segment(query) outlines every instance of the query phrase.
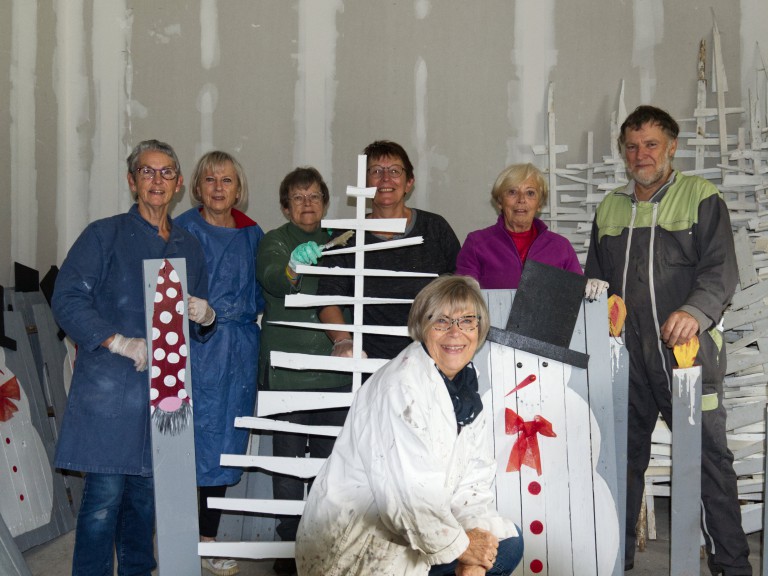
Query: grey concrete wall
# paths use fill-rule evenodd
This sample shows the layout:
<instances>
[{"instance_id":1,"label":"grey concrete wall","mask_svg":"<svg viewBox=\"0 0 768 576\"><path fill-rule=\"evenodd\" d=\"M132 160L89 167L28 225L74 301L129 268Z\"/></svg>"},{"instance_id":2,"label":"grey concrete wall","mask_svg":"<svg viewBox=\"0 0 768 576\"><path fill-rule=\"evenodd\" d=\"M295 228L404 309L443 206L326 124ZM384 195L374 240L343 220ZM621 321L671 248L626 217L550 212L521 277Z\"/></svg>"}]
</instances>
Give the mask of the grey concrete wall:
<instances>
[{"instance_id":1,"label":"grey concrete wall","mask_svg":"<svg viewBox=\"0 0 768 576\"><path fill-rule=\"evenodd\" d=\"M145 138L160 138L175 146L187 176L201 152L217 147L234 153L245 166L252 192L247 212L267 230L283 223L276 196L280 179L297 164L315 164L332 186L331 217L353 215L342 194L356 179L356 155L373 139L388 138L402 142L416 166L416 186L409 204L444 214L462 240L470 230L488 225L496 217L488 198L495 175L509 162L531 160L530 145L546 143L546 98L548 82L555 81L558 141L570 147L558 163L585 162L586 131L594 130L597 155L609 153L609 119L624 79L627 108L650 101L688 118L695 106L697 48L702 37L711 43L713 12L722 35L731 106L740 106L754 77L755 45L762 39L768 54L768 32L754 23L767 21L768 9L758 0L714 4L701 0L567 1L357 0L7 0L0 5L0 167L5 183L0 189L0 284L10 285L13 259L46 271L50 264L60 264L70 245L88 222L126 210L131 202L125 179L125 158L133 145ZM186 196L174 208L174 215L190 206Z\"/></svg>"}]
</instances>

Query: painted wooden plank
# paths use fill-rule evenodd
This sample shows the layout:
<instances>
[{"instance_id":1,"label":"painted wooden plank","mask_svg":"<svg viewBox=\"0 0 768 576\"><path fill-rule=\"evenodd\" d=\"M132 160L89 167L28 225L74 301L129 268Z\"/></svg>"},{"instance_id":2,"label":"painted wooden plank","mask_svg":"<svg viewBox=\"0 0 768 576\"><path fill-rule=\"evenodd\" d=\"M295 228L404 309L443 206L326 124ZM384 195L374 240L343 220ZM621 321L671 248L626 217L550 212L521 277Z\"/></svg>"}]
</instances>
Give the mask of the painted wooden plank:
<instances>
[{"instance_id":1,"label":"painted wooden plank","mask_svg":"<svg viewBox=\"0 0 768 576\"><path fill-rule=\"evenodd\" d=\"M754 423L761 422L764 420L763 415L763 403L756 402L742 407L734 409L728 413L726 424L726 430L732 430L744 427Z\"/></svg>"},{"instance_id":2,"label":"painted wooden plank","mask_svg":"<svg viewBox=\"0 0 768 576\"><path fill-rule=\"evenodd\" d=\"M301 274L311 274L327 276L349 276L357 273L352 269L336 267L330 267L297 265L297 272ZM436 273L427 273L403 271L397 271L381 269L372 269L368 268L359 272L359 274L365 277L409 277L413 278L420 277L437 277ZM364 251L372 251L379 248L380 244L374 244L370 245L366 245ZM355 252L359 250L351 248L350 252Z\"/></svg>"},{"instance_id":3,"label":"painted wooden plank","mask_svg":"<svg viewBox=\"0 0 768 576\"><path fill-rule=\"evenodd\" d=\"M309 409L325 409L351 406L353 393L309 392L298 394L286 391L260 391L257 406L257 416L265 416Z\"/></svg>"},{"instance_id":4,"label":"painted wooden plank","mask_svg":"<svg viewBox=\"0 0 768 576\"><path fill-rule=\"evenodd\" d=\"M21 398L17 403L18 412L11 419L0 423L3 451L10 460L0 463L9 472L3 477L10 478L14 488L13 494L0 490L0 510L6 505L15 511L16 519L12 521L5 511L2 512L9 529L14 536L17 546L23 551L48 541L71 529L73 516L69 506L65 488L61 475L52 473L55 445L47 410L47 404L39 381L34 358L21 313L4 311L5 334L17 342L17 351L2 349L0 362L7 378L15 374L20 388ZM18 472L12 471L15 464Z\"/></svg>"},{"instance_id":5,"label":"painted wooden plank","mask_svg":"<svg viewBox=\"0 0 768 576\"><path fill-rule=\"evenodd\" d=\"M614 432L616 459L617 466L616 475L617 488L616 503L618 514L618 522L620 539L619 558L623 559L625 547L626 501L627 471L626 463L628 459L627 449L628 437L628 391L629 369L629 354L621 338L610 338L611 360L611 379L613 383L614 418L615 419Z\"/></svg>"},{"instance_id":6,"label":"painted wooden plank","mask_svg":"<svg viewBox=\"0 0 768 576\"><path fill-rule=\"evenodd\" d=\"M52 428L54 443L57 439L67 404L67 345L58 338L58 329L47 301L32 305L33 318L37 327L38 342L40 347L43 379L43 390L53 416L48 418ZM62 514L66 532L73 528L82 498L83 480L81 474L55 469L54 474L62 477L66 494L66 507ZM71 370L68 375L71 379Z\"/></svg>"},{"instance_id":7,"label":"painted wooden plank","mask_svg":"<svg viewBox=\"0 0 768 576\"><path fill-rule=\"evenodd\" d=\"M699 551L700 528L701 454L701 401L702 375L700 365L690 368L677 368L673 370L672 389L673 436L672 451L672 471L671 532L672 536L670 560L671 574L682 575L694 575L699 573L700 560Z\"/></svg>"},{"instance_id":8,"label":"painted wooden plank","mask_svg":"<svg viewBox=\"0 0 768 576\"><path fill-rule=\"evenodd\" d=\"M201 573L201 564L196 554L199 538L193 421L190 408L187 423L176 428L175 433L162 433L153 421L151 426L158 560L158 572L164 576L187 576ZM165 261L161 259L144 260L144 285L147 335L153 335L153 313L155 306L159 270ZM168 259L179 279L184 296L188 294L186 270L186 261L182 259ZM187 355L182 361L186 364L186 374L184 384L186 394L192 397L193 388L191 363ZM151 360L161 349L158 342L148 337L150 367L147 372L148 384L152 374ZM183 315L183 336L188 347L190 342L186 302L183 297L182 301Z\"/></svg>"},{"instance_id":9,"label":"painted wooden plank","mask_svg":"<svg viewBox=\"0 0 768 576\"><path fill-rule=\"evenodd\" d=\"M272 472L294 476L302 478L312 478L317 475L325 460L320 458L288 458L272 456L262 456L244 455L222 454L220 462L222 466L232 466L246 468L260 468Z\"/></svg>"},{"instance_id":10,"label":"painted wooden plank","mask_svg":"<svg viewBox=\"0 0 768 576\"><path fill-rule=\"evenodd\" d=\"M295 558L295 542L277 542L198 542L197 554L206 557L219 557L249 559L256 560L278 558Z\"/></svg>"},{"instance_id":11,"label":"painted wooden plank","mask_svg":"<svg viewBox=\"0 0 768 576\"><path fill-rule=\"evenodd\" d=\"M367 219L362 219L357 218L353 219L323 219L320 227L338 230L345 230L350 229L364 231L374 231L396 233L403 233L407 224L407 219L403 218Z\"/></svg>"},{"instance_id":12,"label":"painted wooden plank","mask_svg":"<svg viewBox=\"0 0 768 576\"><path fill-rule=\"evenodd\" d=\"M559 422L562 429L555 438L542 438L540 444L543 474L553 478L559 474L564 462L568 462L567 441L579 441L572 437L566 437L565 430L568 419L566 395L568 391L565 384L571 372L571 367L562 363L540 359L539 372L541 379L539 388L542 414L552 422ZM570 522L562 520L572 517L570 503L574 492L579 491L578 479L574 478L569 466L570 482L547 482L546 493L546 519L545 523L548 555L547 562L549 573L554 575L571 576L575 570L573 555L561 553L559 549L573 542ZM591 474L587 481L591 484ZM575 549L572 543L569 548Z\"/></svg>"},{"instance_id":13,"label":"painted wooden plank","mask_svg":"<svg viewBox=\"0 0 768 576\"><path fill-rule=\"evenodd\" d=\"M394 326L396 327L373 325L367 325L357 326L346 324L318 323L306 322L275 321L270 321L269 324L279 325L318 330L324 331L329 330L347 331L353 333L387 335L408 336L408 330L407 326Z\"/></svg>"},{"instance_id":14,"label":"painted wooden plank","mask_svg":"<svg viewBox=\"0 0 768 576\"><path fill-rule=\"evenodd\" d=\"M331 370L345 372L354 372L373 373L388 362L386 359L364 358L347 358L327 356L310 355L295 353L271 352L271 358L272 366L293 369L308 369Z\"/></svg>"},{"instance_id":15,"label":"painted wooden plank","mask_svg":"<svg viewBox=\"0 0 768 576\"><path fill-rule=\"evenodd\" d=\"M752 304L761 302L764 298L768 298L768 282L758 282L753 285L749 285L749 287L743 288L735 293L730 306L729 311L726 315L726 319L732 313L745 307ZM743 233L746 235L746 231Z\"/></svg>"},{"instance_id":16,"label":"painted wooden plank","mask_svg":"<svg viewBox=\"0 0 768 576\"><path fill-rule=\"evenodd\" d=\"M359 198L372 199L375 195L377 187L361 187L348 185L346 191L346 195L352 197ZM324 223L322 227L326 227Z\"/></svg>"},{"instance_id":17,"label":"painted wooden plank","mask_svg":"<svg viewBox=\"0 0 768 576\"><path fill-rule=\"evenodd\" d=\"M324 296L320 295L295 294L286 296L285 303L285 307L305 307L318 306L339 305L343 306L352 305L377 304L411 304L413 299L387 298L365 297ZM363 325L360 321L359 325Z\"/></svg>"},{"instance_id":18,"label":"painted wooden plank","mask_svg":"<svg viewBox=\"0 0 768 576\"><path fill-rule=\"evenodd\" d=\"M311 434L321 436L330 436L337 437L341 430L340 426L317 426L297 424L287 421L253 417L236 417L234 423L235 427L246 428L257 430L286 432L300 434Z\"/></svg>"},{"instance_id":19,"label":"painted wooden plank","mask_svg":"<svg viewBox=\"0 0 768 576\"><path fill-rule=\"evenodd\" d=\"M590 393L589 388L590 384L586 370L572 369L566 380L568 400L566 426L569 483L571 483L571 506L569 523L572 535L571 543L574 569L576 574L598 574L596 543L595 503L594 482L596 478L594 460L598 454L593 454L592 425L589 404ZM572 339L572 347L579 352L587 352L587 346L583 337ZM582 306L576 324L577 330L583 334L584 320L584 306Z\"/></svg>"},{"instance_id":20,"label":"painted wooden plank","mask_svg":"<svg viewBox=\"0 0 768 576\"><path fill-rule=\"evenodd\" d=\"M4 576L32 576L24 560L24 559L2 517L0 517L0 573Z\"/></svg>"},{"instance_id":21,"label":"painted wooden plank","mask_svg":"<svg viewBox=\"0 0 768 576\"><path fill-rule=\"evenodd\" d=\"M251 499L253 498L208 498L208 504L210 508L225 510L246 512L263 514L302 515L305 505L305 501L299 500Z\"/></svg>"},{"instance_id":22,"label":"painted wooden plank","mask_svg":"<svg viewBox=\"0 0 768 576\"><path fill-rule=\"evenodd\" d=\"M546 508L549 478L556 479L551 470L539 476L537 471L527 466L522 466L519 472L521 487L521 516L525 546L523 561L524 568L523 574L527 576L534 574L546 575L550 573L548 566L547 532L549 528L546 522ZM516 408L511 408L526 422L533 421L535 417L541 415L539 357L516 349L514 354L515 374L513 382L504 382L505 389L510 390L532 375L536 378L535 384L527 386L508 396L510 403L516 403ZM570 555L570 544L566 543L558 552ZM539 435L539 448L544 443L554 439Z\"/></svg>"},{"instance_id":23,"label":"painted wooden plank","mask_svg":"<svg viewBox=\"0 0 768 576\"><path fill-rule=\"evenodd\" d=\"M745 227L741 227L734 234L734 240L740 284L742 291L758 283L758 276L757 276L752 255L752 246ZM768 290L768 285L765 289Z\"/></svg>"}]
</instances>

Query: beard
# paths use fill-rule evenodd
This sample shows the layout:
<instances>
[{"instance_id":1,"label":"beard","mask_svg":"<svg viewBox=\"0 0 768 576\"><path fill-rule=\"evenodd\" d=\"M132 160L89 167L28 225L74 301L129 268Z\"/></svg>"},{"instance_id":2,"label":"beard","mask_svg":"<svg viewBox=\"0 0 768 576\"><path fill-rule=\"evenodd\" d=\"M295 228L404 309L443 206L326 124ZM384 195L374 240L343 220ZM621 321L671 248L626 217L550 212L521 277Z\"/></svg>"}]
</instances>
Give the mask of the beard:
<instances>
[{"instance_id":1,"label":"beard","mask_svg":"<svg viewBox=\"0 0 768 576\"><path fill-rule=\"evenodd\" d=\"M646 168L638 170L628 169L629 175L640 185L645 188L650 188L659 183L663 180L668 177L672 169L672 159L669 154L672 142L670 143L664 152L663 157L663 161L654 169Z\"/></svg>"}]
</instances>

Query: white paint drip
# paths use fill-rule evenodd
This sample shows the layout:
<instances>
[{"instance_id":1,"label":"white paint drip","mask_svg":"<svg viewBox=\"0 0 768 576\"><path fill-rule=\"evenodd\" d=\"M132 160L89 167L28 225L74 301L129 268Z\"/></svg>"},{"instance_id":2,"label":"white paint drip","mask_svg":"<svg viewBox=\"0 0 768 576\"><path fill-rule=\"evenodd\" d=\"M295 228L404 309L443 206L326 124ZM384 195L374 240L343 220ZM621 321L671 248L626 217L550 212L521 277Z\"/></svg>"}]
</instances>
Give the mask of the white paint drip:
<instances>
[{"instance_id":1,"label":"white paint drip","mask_svg":"<svg viewBox=\"0 0 768 576\"><path fill-rule=\"evenodd\" d=\"M11 156L10 169L11 199L11 244L10 257L16 261L37 269L37 248L38 214L35 143L35 90L37 47L37 3L24 0L14 0L12 10L12 39L10 79L11 83L10 100L10 146Z\"/></svg>"},{"instance_id":2,"label":"white paint drip","mask_svg":"<svg viewBox=\"0 0 768 576\"><path fill-rule=\"evenodd\" d=\"M196 157L198 158L207 152L214 149L213 134L213 116L217 107L218 95L218 90L215 84L210 83L206 83L199 92L196 104L201 116L200 127L200 141L196 148Z\"/></svg>"},{"instance_id":3,"label":"white paint drip","mask_svg":"<svg viewBox=\"0 0 768 576\"><path fill-rule=\"evenodd\" d=\"M298 165L313 165L325 176L329 189L333 189L332 178L332 140L331 127L333 122L337 83L335 78L336 66L336 43L338 35L336 27L336 13L344 10L341 0L318 2L310 0L300 0L298 7L299 20L297 66L298 77L295 89L295 111L294 115L295 129L294 163Z\"/></svg>"},{"instance_id":4,"label":"white paint drip","mask_svg":"<svg viewBox=\"0 0 768 576\"><path fill-rule=\"evenodd\" d=\"M123 112L126 108L124 63L127 53L129 27L125 27L126 19L125 0L96 1L93 5L92 48L93 59L92 70L93 77L94 113L90 183L89 213L92 220L126 211L132 202L126 181L126 167L120 160L123 155L120 138L125 132L125 116Z\"/></svg>"},{"instance_id":5,"label":"white paint drip","mask_svg":"<svg viewBox=\"0 0 768 576\"><path fill-rule=\"evenodd\" d=\"M88 205L88 168L80 151L88 149L89 140L81 128L89 123L89 100L88 81L85 72L85 33L83 7L83 0L56 0L54 6L56 17L56 47L54 53L54 90L57 101L57 215L57 260L61 263L70 247L89 222Z\"/></svg>"},{"instance_id":6,"label":"white paint drip","mask_svg":"<svg viewBox=\"0 0 768 576\"><path fill-rule=\"evenodd\" d=\"M555 38L555 0L528 0L515 2L514 29L514 47L511 53L511 59L513 66L514 78L508 85L508 117L512 134L507 141L507 163L533 161L532 144L546 142L548 132L545 114L548 86L551 74L557 63L557 52Z\"/></svg>"},{"instance_id":7,"label":"white paint drip","mask_svg":"<svg viewBox=\"0 0 768 576\"><path fill-rule=\"evenodd\" d=\"M638 70L640 78L641 103L651 103L654 97L656 85L656 75L654 59L655 55L655 47L663 40L664 19L663 0L634 0L634 35L632 63Z\"/></svg>"},{"instance_id":8,"label":"white paint drip","mask_svg":"<svg viewBox=\"0 0 768 576\"><path fill-rule=\"evenodd\" d=\"M689 412L688 421L691 426L695 425L695 416L696 408L695 404L696 394L696 383L701 380L701 367L694 367L684 369L678 368L673 370L673 380L677 382L677 396L688 403L688 410Z\"/></svg>"},{"instance_id":9,"label":"white paint drip","mask_svg":"<svg viewBox=\"0 0 768 576\"><path fill-rule=\"evenodd\" d=\"M429 14L431 10L431 4L430 0L415 0L414 6L414 10L416 18L420 20L426 19Z\"/></svg>"},{"instance_id":10,"label":"white paint drip","mask_svg":"<svg viewBox=\"0 0 768 576\"><path fill-rule=\"evenodd\" d=\"M204 69L209 70L219 64L220 58L219 24L217 0L201 0L200 5L200 22L201 60L201 64Z\"/></svg>"}]
</instances>

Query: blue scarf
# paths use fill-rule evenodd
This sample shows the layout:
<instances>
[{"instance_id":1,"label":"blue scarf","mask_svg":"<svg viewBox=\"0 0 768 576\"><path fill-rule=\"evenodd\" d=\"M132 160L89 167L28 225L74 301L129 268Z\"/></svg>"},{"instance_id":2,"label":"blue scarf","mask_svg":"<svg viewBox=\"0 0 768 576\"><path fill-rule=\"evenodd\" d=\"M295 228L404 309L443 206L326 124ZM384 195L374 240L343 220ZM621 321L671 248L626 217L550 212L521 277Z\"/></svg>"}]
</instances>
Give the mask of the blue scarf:
<instances>
[{"instance_id":1,"label":"blue scarf","mask_svg":"<svg viewBox=\"0 0 768 576\"><path fill-rule=\"evenodd\" d=\"M460 370L452 380L448 377L435 365L445 384L452 402L457 423L457 432L461 433L461 428L472 423L482 411L483 407L482 401L478 392L478 382L476 372L471 362ZM425 352L429 355L426 346L422 343Z\"/></svg>"}]
</instances>

